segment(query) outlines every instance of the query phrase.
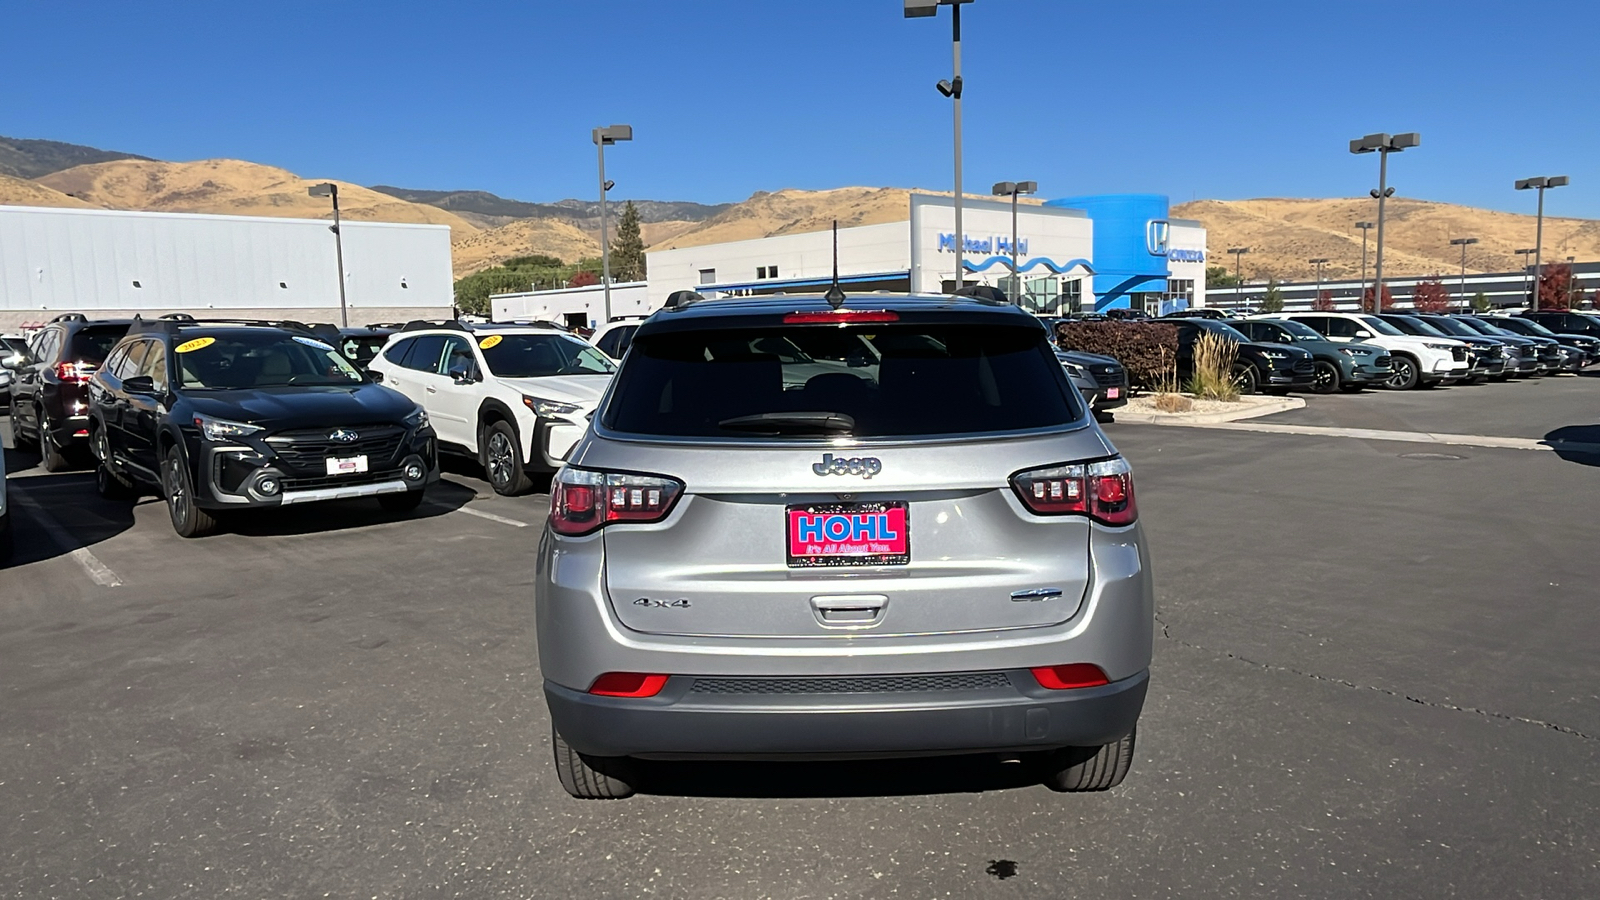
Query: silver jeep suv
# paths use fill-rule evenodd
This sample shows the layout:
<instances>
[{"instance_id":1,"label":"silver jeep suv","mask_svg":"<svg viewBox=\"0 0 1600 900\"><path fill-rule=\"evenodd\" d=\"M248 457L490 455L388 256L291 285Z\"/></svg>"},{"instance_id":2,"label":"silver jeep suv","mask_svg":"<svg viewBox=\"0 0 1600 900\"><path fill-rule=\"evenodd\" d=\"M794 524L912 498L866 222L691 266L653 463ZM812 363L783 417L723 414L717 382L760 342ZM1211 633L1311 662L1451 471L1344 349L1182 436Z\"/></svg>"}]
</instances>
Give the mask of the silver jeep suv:
<instances>
[{"instance_id":1,"label":"silver jeep suv","mask_svg":"<svg viewBox=\"0 0 1600 900\"><path fill-rule=\"evenodd\" d=\"M583 438L552 483L550 516L539 547L536 580L538 644L558 774L566 790L578 798L627 797L639 773L633 759L823 759L996 753L1032 762L1043 782L1059 790L1103 790L1119 784L1129 769L1151 661L1154 604L1149 560L1129 470L1067 379L1038 320L1014 307L980 299L871 295L847 300L787 297L679 301L645 321Z\"/></svg>"}]
</instances>

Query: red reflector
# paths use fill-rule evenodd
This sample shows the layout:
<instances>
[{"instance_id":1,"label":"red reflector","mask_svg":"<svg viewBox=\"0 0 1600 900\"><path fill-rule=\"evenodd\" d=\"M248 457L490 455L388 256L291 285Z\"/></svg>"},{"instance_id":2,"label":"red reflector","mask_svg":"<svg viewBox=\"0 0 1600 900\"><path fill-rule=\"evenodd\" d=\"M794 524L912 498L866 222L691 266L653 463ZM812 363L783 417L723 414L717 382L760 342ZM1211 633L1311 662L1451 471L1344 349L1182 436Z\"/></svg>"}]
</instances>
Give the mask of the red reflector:
<instances>
[{"instance_id":1,"label":"red reflector","mask_svg":"<svg viewBox=\"0 0 1600 900\"><path fill-rule=\"evenodd\" d=\"M897 322L900 318L896 312L884 310L880 311L861 311L840 310L832 312L798 312L787 314L784 318L784 324L864 324Z\"/></svg>"},{"instance_id":2,"label":"red reflector","mask_svg":"<svg viewBox=\"0 0 1600 900\"><path fill-rule=\"evenodd\" d=\"M589 693L594 695L633 698L646 698L655 696L662 690L668 679L668 675L612 672L604 674L597 678L589 689Z\"/></svg>"},{"instance_id":3,"label":"red reflector","mask_svg":"<svg viewBox=\"0 0 1600 900\"><path fill-rule=\"evenodd\" d=\"M89 432L85 429L81 429L74 432L74 437L87 437Z\"/></svg>"},{"instance_id":4,"label":"red reflector","mask_svg":"<svg viewBox=\"0 0 1600 900\"><path fill-rule=\"evenodd\" d=\"M1107 685L1109 681L1104 672L1097 665L1082 663L1045 667L1039 667L1031 669L1032 674L1042 687L1053 690L1079 689Z\"/></svg>"}]
</instances>

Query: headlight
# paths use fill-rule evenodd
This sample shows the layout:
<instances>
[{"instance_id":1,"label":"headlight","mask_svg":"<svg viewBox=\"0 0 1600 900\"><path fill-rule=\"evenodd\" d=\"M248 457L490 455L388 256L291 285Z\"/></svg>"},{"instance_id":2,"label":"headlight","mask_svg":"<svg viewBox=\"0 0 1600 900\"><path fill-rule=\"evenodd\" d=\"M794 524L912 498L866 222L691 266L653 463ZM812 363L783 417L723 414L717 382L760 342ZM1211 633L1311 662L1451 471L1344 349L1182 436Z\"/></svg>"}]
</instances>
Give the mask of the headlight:
<instances>
[{"instance_id":1,"label":"headlight","mask_svg":"<svg viewBox=\"0 0 1600 900\"><path fill-rule=\"evenodd\" d=\"M419 407L412 413L403 419L403 423L409 428L414 429L423 427L428 425L430 420L426 410Z\"/></svg>"},{"instance_id":2,"label":"headlight","mask_svg":"<svg viewBox=\"0 0 1600 900\"><path fill-rule=\"evenodd\" d=\"M540 417L551 417L569 414L577 412L581 407L575 404L559 402L527 395L523 395L522 399L525 405Z\"/></svg>"},{"instance_id":3,"label":"headlight","mask_svg":"<svg viewBox=\"0 0 1600 900\"><path fill-rule=\"evenodd\" d=\"M1063 362L1062 365L1069 375L1069 376L1081 378L1087 378L1088 374L1081 366L1068 362Z\"/></svg>"},{"instance_id":4,"label":"headlight","mask_svg":"<svg viewBox=\"0 0 1600 900\"><path fill-rule=\"evenodd\" d=\"M252 435L263 431L263 427L225 420L197 414L193 418L194 425L199 428L206 439L215 442L234 440Z\"/></svg>"},{"instance_id":5,"label":"headlight","mask_svg":"<svg viewBox=\"0 0 1600 900\"><path fill-rule=\"evenodd\" d=\"M1339 350L1343 354L1354 357L1359 356L1367 356L1372 355L1372 351L1356 348L1344 347L1340 347Z\"/></svg>"},{"instance_id":6,"label":"headlight","mask_svg":"<svg viewBox=\"0 0 1600 900\"><path fill-rule=\"evenodd\" d=\"M1268 350L1263 350L1261 353L1263 357L1276 360L1285 360L1291 356L1284 352Z\"/></svg>"},{"instance_id":7,"label":"headlight","mask_svg":"<svg viewBox=\"0 0 1600 900\"><path fill-rule=\"evenodd\" d=\"M1428 343L1424 345L1430 349L1442 352L1450 352L1455 348L1451 345L1447 344Z\"/></svg>"}]
</instances>

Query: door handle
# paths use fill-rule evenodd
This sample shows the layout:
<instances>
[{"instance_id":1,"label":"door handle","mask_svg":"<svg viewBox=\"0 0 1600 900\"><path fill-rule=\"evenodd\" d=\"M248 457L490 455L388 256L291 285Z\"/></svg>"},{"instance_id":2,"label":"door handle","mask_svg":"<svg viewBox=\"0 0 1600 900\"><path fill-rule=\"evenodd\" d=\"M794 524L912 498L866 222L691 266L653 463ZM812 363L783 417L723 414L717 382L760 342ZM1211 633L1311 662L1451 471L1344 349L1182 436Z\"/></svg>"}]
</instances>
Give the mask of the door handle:
<instances>
[{"instance_id":1,"label":"door handle","mask_svg":"<svg viewBox=\"0 0 1600 900\"><path fill-rule=\"evenodd\" d=\"M398 386L401 382L397 379L392 378L388 380L389 384L393 386Z\"/></svg>"},{"instance_id":2,"label":"door handle","mask_svg":"<svg viewBox=\"0 0 1600 900\"><path fill-rule=\"evenodd\" d=\"M810 602L815 615L821 624L827 627L869 627L879 623L888 601L887 595L834 595L812 597Z\"/></svg>"},{"instance_id":3,"label":"door handle","mask_svg":"<svg viewBox=\"0 0 1600 900\"><path fill-rule=\"evenodd\" d=\"M433 394L437 393L437 389L431 386L425 388L426 393Z\"/></svg>"}]
</instances>

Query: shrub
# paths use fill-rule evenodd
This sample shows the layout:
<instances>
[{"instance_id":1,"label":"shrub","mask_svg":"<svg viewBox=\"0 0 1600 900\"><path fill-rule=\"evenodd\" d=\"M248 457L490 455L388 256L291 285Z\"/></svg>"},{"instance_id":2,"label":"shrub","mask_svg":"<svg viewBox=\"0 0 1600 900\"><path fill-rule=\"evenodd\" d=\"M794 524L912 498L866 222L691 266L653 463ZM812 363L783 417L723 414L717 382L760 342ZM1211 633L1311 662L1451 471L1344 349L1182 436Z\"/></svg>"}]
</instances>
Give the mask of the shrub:
<instances>
[{"instance_id":1,"label":"shrub","mask_svg":"<svg viewBox=\"0 0 1600 900\"><path fill-rule=\"evenodd\" d=\"M1059 324L1057 342L1062 348L1113 357L1125 366L1132 384L1144 388L1154 387L1172 370L1177 348L1177 328L1166 323L1080 322L1067 321Z\"/></svg>"},{"instance_id":2,"label":"shrub","mask_svg":"<svg viewBox=\"0 0 1600 900\"><path fill-rule=\"evenodd\" d=\"M1314 302L1312 308L1315 311L1325 312L1334 311L1336 307L1331 291L1324 290L1319 293Z\"/></svg>"},{"instance_id":3,"label":"shrub","mask_svg":"<svg viewBox=\"0 0 1600 900\"><path fill-rule=\"evenodd\" d=\"M1391 312L1393 308L1393 295L1388 285L1383 285L1381 289L1381 299L1384 312ZM1373 287L1368 287L1363 294L1361 301L1361 311L1366 312L1373 312Z\"/></svg>"},{"instance_id":4,"label":"shrub","mask_svg":"<svg viewBox=\"0 0 1600 900\"><path fill-rule=\"evenodd\" d=\"M1237 355L1237 344L1222 335L1207 333L1199 338L1194 349L1193 373L1186 389L1197 398L1235 402L1239 397L1239 389L1233 377L1233 368Z\"/></svg>"},{"instance_id":5,"label":"shrub","mask_svg":"<svg viewBox=\"0 0 1600 900\"><path fill-rule=\"evenodd\" d=\"M1186 412L1193 408L1193 400L1185 395L1177 393L1161 393L1154 397L1153 404L1158 411L1170 413Z\"/></svg>"},{"instance_id":6,"label":"shrub","mask_svg":"<svg viewBox=\"0 0 1600 900\"><path fill-rule=\"evenodd\" d=\"M1488 299L1485 292L1479 291L1473 297L1471 303L1472 309L1477 313L1481 313L1488 312L1491 308L1492 304Z\"/></svg>"},{"instance_id":7,"label":"shrub","mask_svg":"<svg viewBox=\"0 0 1600 900\"><path fill-rule=\"evenodd\" d=\"M1284 305L1282 292L1277 279L1271 278L1259 305L1259 311L1263 313L1275 313L1282 312Z\"/></svg>"},{"instance_id":8,"label":"shrub","mask_svg":"<svg viewBox=\"0 0 1600 900\"><path fill-rule=\"evenodd\" d=\"M1571 267L1564 263L1551 263L1543 268L1540 274L1538 289L1538 307L1542 310L1564 310L1569 307L1572 282Z\"/></svg>"}]
</instances>

